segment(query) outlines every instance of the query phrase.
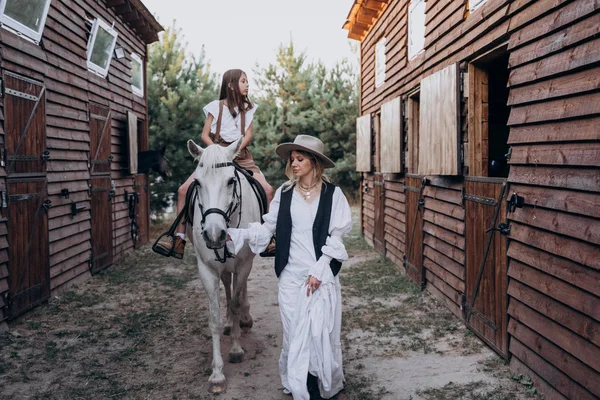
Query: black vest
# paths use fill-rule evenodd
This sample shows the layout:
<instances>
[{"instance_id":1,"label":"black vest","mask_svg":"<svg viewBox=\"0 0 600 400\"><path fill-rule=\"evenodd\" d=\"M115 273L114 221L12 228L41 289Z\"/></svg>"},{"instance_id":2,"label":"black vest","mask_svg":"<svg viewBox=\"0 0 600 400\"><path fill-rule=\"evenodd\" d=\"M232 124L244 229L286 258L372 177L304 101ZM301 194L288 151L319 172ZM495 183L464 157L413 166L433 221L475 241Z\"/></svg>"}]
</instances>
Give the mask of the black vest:
<instances>
[{"instance_id":1,"label":"black vest","mask_svg":"<svg viewBox=\"0 0 600 400\"><path fill-rule=\"evenodd\" d=\"M276 226L276 240L275 271L278 278L288 262L291 238L292 221L290 208L294 187L286 191L282 191ZM322 255L321 247L325 245L327 239L332 209L332 202L335 189L335 185L323 181L318 208L312 230L314 247L317 261ZM341 262L335 259L331 259L330 265L333 275L336 276L341 268Z\"/></svg>"}]
</instances>

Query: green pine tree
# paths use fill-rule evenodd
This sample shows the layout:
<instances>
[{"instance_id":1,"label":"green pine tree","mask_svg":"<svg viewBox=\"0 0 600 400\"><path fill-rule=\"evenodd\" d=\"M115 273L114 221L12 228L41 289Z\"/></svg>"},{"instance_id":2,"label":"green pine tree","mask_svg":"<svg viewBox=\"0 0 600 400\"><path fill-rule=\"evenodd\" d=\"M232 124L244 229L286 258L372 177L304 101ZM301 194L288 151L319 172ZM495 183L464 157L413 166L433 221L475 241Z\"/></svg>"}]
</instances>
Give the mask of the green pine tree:
<instances>
[{"instance_id":1,"label":"green pine tree","mask_svg":"<svg viewBox=\"0 0 600 400\"><path fill-rule=\"evenodd\" d=\"M297 53L292 42L279 48L275 63L256 70L258 93L256 100L260 105L254 117L254 135L251 150L256 162L272 185L276 188L287 179L284 173L284 162L279 159L275 153L275 148L280 142L292 141L299 134L306 134L318 137L324 142L326 152L336 164L336 169L326 171L333 182L339 185L349 196L356 196L358 186L359 176L355 171L355 160L356 144L355 121L358 114L358 82L356 73L347 61L342 61L329 70L320 62L313 64L307 63L305 52Z\"/></svg>"},{"instance_id":2,"label":"green pine tree","mask_svg":"<svg viewBox=\"0 0 600 400\"><path fill-rule=\"evenodd\" d=\"M153 176L151 207L152 211L161 211L167 204L168 195L176 194L178 188L194 170L194 162L187 149L187 140L192 139L198 143L205 120L203 107L218 96L216 76L211 72L204 51L196 58L188 55L181 31L174 24L164 32L160 41L149 47L147 73L150 147L155 148L166 144L166 155L169 160L169 169L172 175L168 180L163 181Z\"/></svg>"}]
</instances>

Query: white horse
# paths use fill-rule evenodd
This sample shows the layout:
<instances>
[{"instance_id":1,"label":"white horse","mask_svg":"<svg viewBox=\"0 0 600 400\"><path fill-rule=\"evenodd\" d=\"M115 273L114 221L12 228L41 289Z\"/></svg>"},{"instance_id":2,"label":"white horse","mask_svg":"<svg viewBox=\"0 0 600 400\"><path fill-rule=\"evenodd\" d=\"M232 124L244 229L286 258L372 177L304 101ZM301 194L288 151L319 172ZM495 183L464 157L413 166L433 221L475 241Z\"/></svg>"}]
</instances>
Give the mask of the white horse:
<instances>
[{"instance_id":1,"label":"white horse","mask_svg":"<svg viewBox=\"0 0 600 400\"><path fill-rule=\"evenodd\" d=\"M191 140L188 141L188 150L199 162L194 174L197 184L197 191L191 201L194 211L192 233L190 237L196 253L200 277L209 302L209 324L212 336L213 352L212 373L209 379L209 391L215 393L224 392L226 388L226 379L223 373L223 362L220 345L220 330L221 324L219 292L219 277L225 285L227 304L227 321L224 333L231 332L231 347L229 353L229 362L236 363L243 362L244 352L239 342L240 336L240 328L251 328L253 323L249 310L247 291L247 279L250 273L254 256L247 245L233 258L227 258L225 245L228 227L245 227L252 222L259 222L261 218L259 203L246 177L241 173L236 171L232 161L239 152L242 138L228 146L212 145L203 149Z\"/></svg>"}]
</instances>

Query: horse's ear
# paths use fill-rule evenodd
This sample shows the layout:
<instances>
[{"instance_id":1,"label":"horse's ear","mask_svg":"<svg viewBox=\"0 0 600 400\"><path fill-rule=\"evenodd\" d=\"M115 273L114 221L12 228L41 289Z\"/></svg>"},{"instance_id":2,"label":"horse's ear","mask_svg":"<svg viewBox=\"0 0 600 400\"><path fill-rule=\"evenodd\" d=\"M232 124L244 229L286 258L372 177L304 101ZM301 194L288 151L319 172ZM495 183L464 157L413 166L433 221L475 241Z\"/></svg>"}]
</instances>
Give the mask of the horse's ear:
<instances>
[{"instance_id":1,"label":"horse's ear","mask_svg":"<svg viewBox=\"0 0 600 400\"><path fill-rule=\"evenodd\" d=\"M163 155L165 154L166 150L166 145L162 145L159 149L160 154Z\"/></svg>"},{"instance_id":2,"label":"horse's ear","mask_svg":"<svg viewBox=\"0 0 600 400\"><path fill-rule=\"evenodd\" d=\"M203 151L203 149L199 146L192 140L190 138L187 143L189 152L194 158L198 158L202 155Z\"/></svg>"},{"instance_id":3,"label":"horse's ear","mask_svg":"<svg viewBox=\"0 0 600 400\"><path fill-rule=\"evenodd\" d=\"M227 150L229 155L232 160L237 156L240 151L240 148L244 137L240 137L239 139L233 142L229 145L227 146Z\"/></svg>"}]
</instances>

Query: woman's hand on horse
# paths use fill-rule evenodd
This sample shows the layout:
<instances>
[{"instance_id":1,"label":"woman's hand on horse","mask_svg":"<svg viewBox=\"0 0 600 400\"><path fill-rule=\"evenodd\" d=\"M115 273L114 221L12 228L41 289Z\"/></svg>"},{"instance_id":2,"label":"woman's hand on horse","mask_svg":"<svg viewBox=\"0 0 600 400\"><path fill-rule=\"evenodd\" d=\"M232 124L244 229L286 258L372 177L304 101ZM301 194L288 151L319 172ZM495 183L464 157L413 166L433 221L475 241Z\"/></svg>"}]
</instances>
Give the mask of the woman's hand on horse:
<instances>
[{"instance_id":1,"label":"woman's hand on horse","mask_svg":"<svg viewBox=\"0 0 600 400\"><path fill-rule=\"evenodd\" d=\"M307 282L307 297L311 294L309 293L314 293L319 287L321 283L319 280L311 275L309 275Z\"/></svg>"}]
</instances>

